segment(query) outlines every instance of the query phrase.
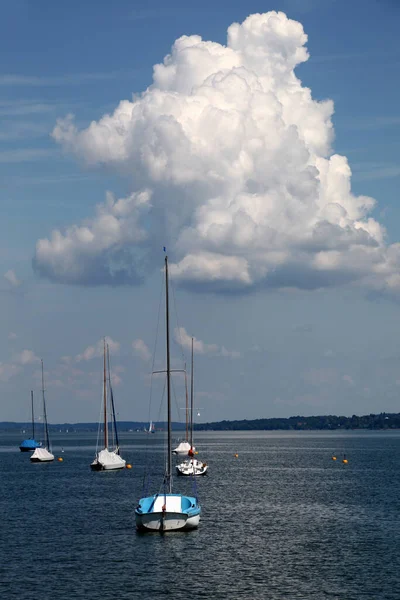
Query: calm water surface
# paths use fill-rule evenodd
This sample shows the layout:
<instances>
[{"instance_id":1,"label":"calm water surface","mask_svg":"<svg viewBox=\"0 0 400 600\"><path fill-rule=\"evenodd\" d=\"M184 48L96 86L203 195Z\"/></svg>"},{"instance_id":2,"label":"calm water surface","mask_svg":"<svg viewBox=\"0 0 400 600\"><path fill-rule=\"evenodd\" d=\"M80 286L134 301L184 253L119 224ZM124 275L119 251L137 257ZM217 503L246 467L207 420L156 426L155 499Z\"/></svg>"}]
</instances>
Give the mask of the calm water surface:
<instances>
[{"instance_id":1,"label":"calm water surface","mask_svg":"<svg viewBox=\"0 0 400 600\"><path fill-rule=\"evenodd\" d=\"M164 453L162 434L129 433L122 436L123 455L134 468L117 473L92 473L88 467L94 455L95 437L88 434L60 434L53 436L54 454L65 458L63 463L31 464L28 455L17 450L23 435L0 434L0 598L7 600L43 600L180 599L353 600L400 600L400 432L300 433L212 433L197 433L196 441L202 457L209 463L209 476L196 481L203 511L198 531L165 535L135 533L134 508L143 491L144 463L151 474L150 492L158 491ZM176 478L175 491L193 492L191 481ZM348 466L340 463L345 452L349 460ZM333 452L339 457L336 463L331 460Z\"/></svg>"}]
</instances>

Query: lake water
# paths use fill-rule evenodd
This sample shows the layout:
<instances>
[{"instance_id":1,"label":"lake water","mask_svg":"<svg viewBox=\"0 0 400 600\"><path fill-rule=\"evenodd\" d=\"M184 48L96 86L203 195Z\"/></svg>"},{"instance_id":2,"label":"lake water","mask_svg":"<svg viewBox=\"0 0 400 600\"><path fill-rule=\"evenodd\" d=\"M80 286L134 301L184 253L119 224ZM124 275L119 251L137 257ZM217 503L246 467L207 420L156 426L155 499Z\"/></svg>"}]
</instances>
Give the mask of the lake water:
<instances>
[{"instance_id":1,"label":"lake water","mask_svg":"<svg viewBox=\"0 0 400 600\"><path fill-rule=\"evenodd\" d=\"M5 600L81 600L170 599L361 600L400 600L400 431L332 433L310 432L198 433L195 438L201 457L209 463L209 475L196 481L202 508L202 517L198 531L165 534L136 534L133 511L143 491L144 463L151 475L150 493L159 490L164 451L162 434L129 433L122 435L122 455L134 468L116 473L92 473L89 467L97 440L89 434L59 434L53 437L54 453L65 461L46 464L30 464L29 453L20 453L17 448L24 435L0 434L0 597ZM174 490L192 493L192 481L176 478ZM341 462L344 452L350 462L346 466ZM331 458L333 453L339 458L335 463Z\"/></svg>"}]
</instances>

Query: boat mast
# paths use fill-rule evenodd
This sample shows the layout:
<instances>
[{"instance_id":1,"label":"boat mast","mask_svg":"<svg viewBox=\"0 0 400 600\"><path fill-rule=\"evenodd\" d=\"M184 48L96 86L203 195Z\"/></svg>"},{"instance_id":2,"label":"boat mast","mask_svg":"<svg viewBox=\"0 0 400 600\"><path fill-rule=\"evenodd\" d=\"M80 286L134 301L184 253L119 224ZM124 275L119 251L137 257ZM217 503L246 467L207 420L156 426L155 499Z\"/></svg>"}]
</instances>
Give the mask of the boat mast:
<instances>
[{"instance_id":1,"label":"boat mast","mask_svg":"<svg viewBox=\"0 0 400 600\"><path fill-rule=\"evenodd\" d=\"M43 359L41 359L42 384L42 392L43 406L44 422L45 434L46 444L46 448L50 451L50 445L48 427L47 420L47 416L45 400L44 376L44 372Z\"/></svg>"},{"instance_id":2,"label":"boat mast","mask_svg":"<svg viewBox=\"0 0 400 600\"><path fill-rule=\"evenodd\" d=\"M34 441L35 437L34 418L34 412L33 395L33 390L31 390L31 405L32 423L32 438Z\"/></svg>"},{"instance_id":3,"label":"boat mast","mask_svg":"<svg viewBox=\"0 0 400 600\"><path fill-rule=\"evenodd\" d=\"M188 437L188 392L187 379L186 362L185 365L185 388L186 406L185 410L186 422L186 434L185 439L187 442L189 438Z\"/></svg>"},{"instance_id":4,"label":"boat mast","mask_svg":"<svg viewBox=\"0 0 400 600\"><path fill-rule=\"evenodd\" d=\"M165 260L165 270L166 292L166 340L167 362L167 405L168 427L168 445L167 468L166 476L170 494L172 491L172 457L171 434L171 406L170 373L170 351L169 328L169 300L168 277L168 258L166 255Z\"/></svg>"},{"instance_id":5,"label":"boat mast","mask_svg":"<svg viewBox=\"0 0 400 600\"><path fill-rule=\"evenodd\" d=\"M117 453L119 454L119 441L118 436L116 419L114 402L112 386L111 381L110 356L109 353L109 346L107 343L107 355L108 373L109 385L110 393L111 407L113 419L113 423Z\"/></svg>"},{"instance_id":6,"label":"boat mast","mask_svg":"<svg viewBox=\"0 0 400 600\"><path fill-rule=\"evenodd\" d=\"M192 336L191 343L191 399L190 422L190 445L192 452L193 450L193 414L194 406L193 408L194 398L194 373L193 346L193 338Z\"/></svg>"},{"instance_id":7,"label":"boat mast","mask_svg":"<svg viewBox=\"0 0 400 600\"><path fill-rule=\"evenodd\" d=\"M104 337L103 342L104 351L103 358L103 391L104 413L104 445L107 450L108 447L108 437L107 414L107 400L106 377L106 343Z\"/></svg>"}]
</instances>

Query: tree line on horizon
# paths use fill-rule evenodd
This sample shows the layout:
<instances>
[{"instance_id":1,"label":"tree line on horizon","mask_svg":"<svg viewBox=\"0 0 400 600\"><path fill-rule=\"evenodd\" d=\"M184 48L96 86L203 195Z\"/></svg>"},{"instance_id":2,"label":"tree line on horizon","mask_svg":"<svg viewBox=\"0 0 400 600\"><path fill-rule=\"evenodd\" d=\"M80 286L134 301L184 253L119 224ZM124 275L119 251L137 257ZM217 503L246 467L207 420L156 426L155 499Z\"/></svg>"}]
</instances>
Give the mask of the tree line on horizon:
<instances>
[{"instance_id":1,"label":"tree line on horizon","mask_svg":"<svg viewBox=\"0 0 400 600\"><path fill-rule=\"evenodd\" d=\"M196 424L195 430L226 430L230 431L241 430L330 430L373 429L396 429L400 428L400 413L381 413L360 416L354 415L350 417L330 415L312 416L294 416L287 418L267 418L248 420L223 421L212 423Z\"/></svg>"},{"instance_id":2,"label":"tree line on horizon","mask_svg":"<svg viewBox=\"0 0 400 600\"><path fill-rule=\"evenodd\" d=\"M344 430L367 429L371 430L386 429L400 429L400 413L382 413L359 416L355 415L350 417L330 415L312 416L294 416L287 418L267 418L248 420L228 420L206 423L197 423L194 427L196 431L228 431L287 430ZM89 431L97 431L98 423L63 423L61 424L49 424L50 430L65 432L68 428L68 432ZM149 423L129 421L119 421L119 431L143 431ZM0 422L0 430L4 431L13 430L19 430L30 427L26 423L8 422ZM175 431L184 431L185 423L175 422L171 425ZM155 430L164 430L167 425L163 422L155 422Z\"/></svg>"}]
</instances>

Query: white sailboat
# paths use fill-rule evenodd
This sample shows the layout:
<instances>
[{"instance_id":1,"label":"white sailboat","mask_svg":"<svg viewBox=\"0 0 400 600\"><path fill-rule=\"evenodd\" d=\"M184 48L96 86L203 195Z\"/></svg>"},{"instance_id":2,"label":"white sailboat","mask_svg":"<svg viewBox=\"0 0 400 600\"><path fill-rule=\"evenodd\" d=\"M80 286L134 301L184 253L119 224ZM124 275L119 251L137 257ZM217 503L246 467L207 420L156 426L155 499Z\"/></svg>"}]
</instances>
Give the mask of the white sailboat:
<instances>
[{"instance_id":1,"label":"white sailboat","mask_svg":"<svg viewBox=\"0 0 400 600\"><path fill-rule=\"evenodd\" d=\"M163 490L151 496L141 498L135 511L136 526L138 530L162 532L193 529L199 525L201 508L196 497L186 496L172 492L172 456L171 433L171 386L170 377L171 373L170 362L169 317L168 265L168 259L166 255L165 260L166 302L166 343L167 365L166 373L167 379L167 397L168 431L167 463L163 483Z\"/></svg>"},{"instance_id":2,"label":"white sailboat","mask_svg":"<svg viewBox=\"0 0 400 600\"><path fill-rule=\"evenodd\" d=\"M186 419L186 434L185 441L180 442L176 448L172 450L173 454L181 456L188 456L188 454L191 449L191 445L188 440L189 440L188 431L188 393L187 388L186 367L185 363L185 389L186 405L185 409Z\"/></svg>"},{"instance_id":3,"label":"white sailboat","mask_svg":"<svg viewBox=\"0 0 400 600\"><path fill-rule=\"evenodd\" d=\"M194 405L194 371L193 348L193 338L192 336L191 345L191 397L190 420L190 447L188 453L188 458L176 466L177 474L181 476L202 476L206 474L208 470L208 464L195 458L194 454L193 437L193 427Z\"/></svg>"},{"instance_id":4,"label":"white sailboat","mask_svg":"<svg viewBox=\"0 0 400 600\"><path fill-rule=\"evenodd\" d=\"M104 419L103 423L104 433L104 448L96 453L96 457L90 466L92 470L99 471L110 471L122 469L126 466L126 461L120 455L119 445L115 412L114 401L111 382L109 354L109 350L107 345L108 373L108 385L110 392L110 400L113 423L113 430L115 437L115 448L112 450L109 449L109 428L107 412L107 383L106 360L106 343L104 339L103 375L103 413Z\"/></svg>"},{"instance_id":5,"label":"white sailboat","mask_svg":"<svg viewBox=\"0 0 400 600\"><path fill-rule=\"evenodd\" d=\"M49 437L49 433L47 419L47 415L45 398L44 375L43 360L41 360L42 386L43 411L44 427L45 446L36 448L30 458L30 462L50 462L54 460L54 456L51 451L51 446Z\"/></svg>"},{"instance_id":6,"label":"white sailboat","mask_svg":"<svg viewBox=\"0 0 400 600\"><path fill-rule=\"evenodd\" d=\"M149 433L155 433L155 427L152 421L150 419L149 428L144 430L146 431L144 432Z\"/></svg>"}]
</instances>

